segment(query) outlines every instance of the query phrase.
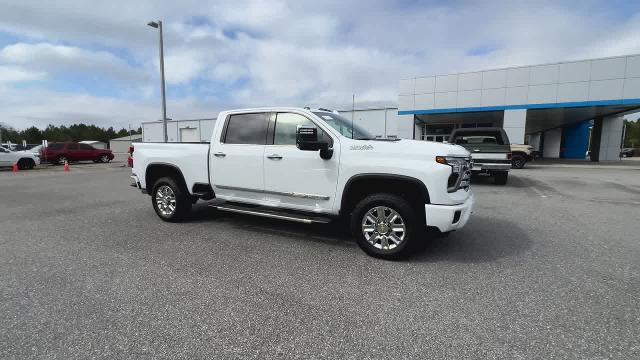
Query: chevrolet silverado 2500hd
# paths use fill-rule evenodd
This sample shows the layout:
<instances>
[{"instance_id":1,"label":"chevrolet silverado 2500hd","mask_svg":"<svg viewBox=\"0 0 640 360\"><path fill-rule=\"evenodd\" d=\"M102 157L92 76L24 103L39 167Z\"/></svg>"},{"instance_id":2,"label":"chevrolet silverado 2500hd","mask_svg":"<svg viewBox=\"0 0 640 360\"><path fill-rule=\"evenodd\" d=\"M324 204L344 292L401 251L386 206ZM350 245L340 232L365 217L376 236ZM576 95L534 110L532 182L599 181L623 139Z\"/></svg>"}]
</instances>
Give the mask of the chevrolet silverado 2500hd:
<instances>
[{"instance_id":1,"label":"chevrolet silverado 2500hd","mask_svg":"<svg viewBox=\"0 0 640 360\"><path fill-rule=\"evenodd\" d=\"M370 255L383 258L396 258L407 253L412 243L417 243L427 225L445 233L464 227L471 214L474 198L469 185L470 153L461 146L402 139L376 139L363 129L332 111L295 108L260 108L226 111L219 113L210 143L137 143L133 153L132 184L151 196L153 208L163 221L178 221L184 218L198 199L213 200L210 205L219 210L307 223L326 222L341 217L349 218L350 228L360 247Z\"/></svg>"}]
</instances>

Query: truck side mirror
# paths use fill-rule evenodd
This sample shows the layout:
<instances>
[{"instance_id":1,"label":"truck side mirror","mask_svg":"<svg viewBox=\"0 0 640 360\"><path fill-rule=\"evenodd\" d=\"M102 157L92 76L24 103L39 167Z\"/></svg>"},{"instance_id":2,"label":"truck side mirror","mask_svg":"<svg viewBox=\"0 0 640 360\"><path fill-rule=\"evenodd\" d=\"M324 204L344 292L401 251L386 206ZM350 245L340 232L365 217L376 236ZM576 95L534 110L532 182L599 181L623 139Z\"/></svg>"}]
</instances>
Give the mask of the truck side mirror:
<instances>
[{"instance_id":1,"label":"truck side mirror","mask_svg":"<svg viewBox=\"0 0 640 360\"><path fill-rule=\"evenodd\" d=\"M305 151L315 151L320 150L320 154L321 158L326 159L331 159L333 152L333 150L329 148L328 142L318 139L318 132L317 128L313 127L306 127L302 126L297 129L296 134L296 145L298 149Z\"/></svg>"}]
</instances>

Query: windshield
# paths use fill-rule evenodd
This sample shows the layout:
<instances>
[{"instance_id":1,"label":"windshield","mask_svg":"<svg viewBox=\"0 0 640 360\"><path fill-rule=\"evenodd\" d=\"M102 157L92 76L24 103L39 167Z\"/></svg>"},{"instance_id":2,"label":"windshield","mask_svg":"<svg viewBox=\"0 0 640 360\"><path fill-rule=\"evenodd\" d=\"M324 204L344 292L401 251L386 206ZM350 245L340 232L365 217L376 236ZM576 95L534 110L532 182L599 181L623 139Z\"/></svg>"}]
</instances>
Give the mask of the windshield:
<instances>
[{"instance_id":1,"label":"windshield","mask_svg":"<svg viewBox=\"0 0 640 360\"><path fill-rule=\"evenodd\" d=\"M329 112L312 112L323 120L329 125L336 130L342 135L346 137L361 140L372 139L375 137L364 129L354 123L352 127L352 121L341 116L337 114Z\"/></svg>"}]
</instances>

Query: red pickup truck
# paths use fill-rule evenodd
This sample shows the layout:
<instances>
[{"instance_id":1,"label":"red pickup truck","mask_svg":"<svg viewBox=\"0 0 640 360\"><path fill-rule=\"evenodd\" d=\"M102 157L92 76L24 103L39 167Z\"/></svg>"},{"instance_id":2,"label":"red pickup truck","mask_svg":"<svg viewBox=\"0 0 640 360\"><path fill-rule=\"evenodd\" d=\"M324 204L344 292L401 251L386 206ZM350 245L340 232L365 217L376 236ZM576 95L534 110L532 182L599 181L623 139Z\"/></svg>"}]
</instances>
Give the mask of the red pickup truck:
<instances>
[{"instance_id":1,"label":"red pickup truck","mask_svg":"<svg viewBox=\"0 0 640 360\"><path fill-rule=\"evenodd\" d=\"M46 149L42 153L42 157L43 161L47 161L53 164L62 164L66 161L85 161L90 160L96 162L106 163L113 160L114 156L111 150L107 149L97 149L88 144L72 142L61 142L59 143L50 143Z\"/></svg>"}]
</instances>

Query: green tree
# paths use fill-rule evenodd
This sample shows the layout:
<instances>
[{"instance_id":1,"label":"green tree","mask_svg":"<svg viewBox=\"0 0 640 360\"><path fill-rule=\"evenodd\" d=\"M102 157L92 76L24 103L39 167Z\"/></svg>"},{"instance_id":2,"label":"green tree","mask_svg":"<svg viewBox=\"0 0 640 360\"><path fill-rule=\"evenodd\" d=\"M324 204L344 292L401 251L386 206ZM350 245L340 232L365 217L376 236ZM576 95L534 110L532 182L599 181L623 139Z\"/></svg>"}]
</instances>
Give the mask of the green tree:
<instances>
[{"instance_id":1,"label":"green tree","mask_svg":"<svg viewBox=\"0 0 640 360\"><path fill-rule=\"evenodd\" d=\"M634 121L624 120L626 128L624 143L624 147L640 147L640 119Z\"/></svg>"}]
</instances>

